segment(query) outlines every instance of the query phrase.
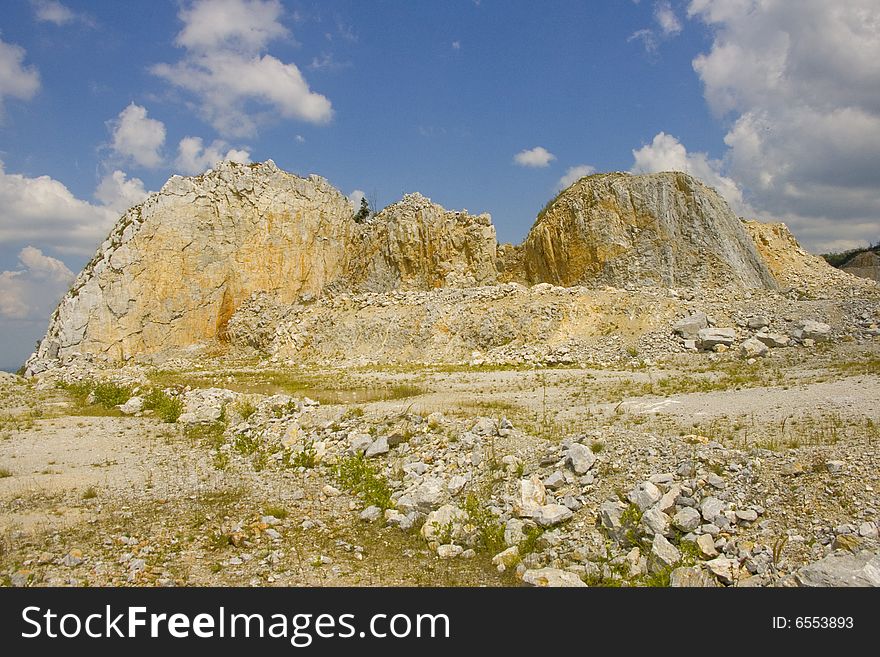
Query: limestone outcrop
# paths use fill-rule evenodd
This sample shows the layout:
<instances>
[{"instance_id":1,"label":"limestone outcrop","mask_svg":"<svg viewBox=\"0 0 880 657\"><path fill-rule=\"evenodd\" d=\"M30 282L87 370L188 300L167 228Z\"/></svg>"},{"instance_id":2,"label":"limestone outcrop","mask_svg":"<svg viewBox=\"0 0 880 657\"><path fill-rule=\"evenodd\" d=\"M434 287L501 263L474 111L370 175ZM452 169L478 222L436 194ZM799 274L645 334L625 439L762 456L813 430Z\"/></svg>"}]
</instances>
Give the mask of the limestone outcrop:
<instances>
[{"instance_id":1,"label":"limestone outcrop","mask_svg":"<svg viewBox=\"0 0 880 657\"><path fill-rule=\"evenodd\" d=\"M495 279L495 233L488 215L472 217L465 212L448 212L420 195L410 195L363 224L355 223L349 200L320 176L302 178L281 170L272 162L244 165L226 162L198 177L172 177L158 192L124 214L54 312L46 335L25 367L32 375L75 354L91 354L113 361L125 361L133 356L225 337L226 325L241 302L255 292L269 292L279 303L290 303L303 296L317 296L330 286L374 291L493 283Z\"/></svg>"},{"instance_id":2,"label":"limestone outcrop","mask_svg":"<svg viewBox=\"0 0 880 657\"><path fill-rule=\"evenodd\" d=\"M360 245L352 249L351 263L346 283L352 290L380 292L395 289L431 289L439 287L469 287L496 283L497 278L496 259L497 240L494 227L488 214L472 216L465 211L448 211L420 194L406 194L402 200L387 207L372 218L365 226Z\"/></svg>"},{"instance_id":3,"label":"limestone outcrop","mask_svg":"<svg viewBox=\"0 0 880 657\"><path fill-rule=\"evenodd\" d=\"M566 286L589 283L618 286L661 286L775 288L775 282L738 219L717 192L684 173L668 172L644 175L617 173L600 174L584 177L558 195L542 212L525 240L522 256L526 275L531 282L544 281Z\"/></svg>"},{"instance_id":4,"label":"limestone outcrop","mask_svg":"<svg viewBox=\"0 0 880 657\"><path fill-rule=\"evenodd\" d=\"M282 324L258 316L263 308L300 308L318 298L408 292L515 285L578 287L734 289L838 283L845 292L853 280L876 288L876 283L850 276L803 252L784 226L741 222L716 192L683 172L640 175L616 173L587 176L565 190L542 211L522 246L498 245L490 215L447 210L420 194L410 194L364 221L356 221L349 199L320 176L301 177L282 171L271 161L246 165L225 162L198 177L172 177L161 190L124 214L53 313L46 335L25 366L31 376L80 355L118 363L141 355L158 354L215 339L265 348L269 342L290 345L281 351L301 358L300 346L314 343L292 316ZM412 327L410 348L420 352L427 346L447 354L446 340L458 330L435 320L445 314L432 309L447 297L423 300L430 312ZM453 352L494 347L499 334L512 342L534 331L508 326L489 339L453 341ZM492 311L475 303L462 334L479 325L479 334L490 331ZM334 329L338 338L363 339L360 326ZM534 322L513 309L508 321L532 328ZM246 321L231 321L247 300ZM396 321L395 330L404 331L408 321ZM441 339L423 332L435 326Z\"/></svg>"}]
</instances>

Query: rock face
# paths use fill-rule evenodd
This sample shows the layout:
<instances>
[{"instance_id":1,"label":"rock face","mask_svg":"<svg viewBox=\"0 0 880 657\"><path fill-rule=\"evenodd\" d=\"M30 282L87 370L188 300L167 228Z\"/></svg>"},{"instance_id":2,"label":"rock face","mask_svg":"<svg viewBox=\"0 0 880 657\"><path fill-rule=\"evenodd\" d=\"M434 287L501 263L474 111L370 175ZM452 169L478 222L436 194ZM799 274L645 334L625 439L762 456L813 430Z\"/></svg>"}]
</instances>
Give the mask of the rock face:
<instances>
[{"instance_id":1,"label":"rock face","mask_svg":"<svg viewBox=\"0 0 880 657\"><path fill-rule=\"evenodd\" d=\"M715 191L684 173L668 172L635 176L623 173L598 174L583 178L564 191L542 211L523 245L524 270L531 282L544 281L566 286L590 282L618 286L637 285L688 286L692 287L733 285L750 288L774 288L775 282L741 223Z\"/></svg>"},{"instance_id":2,"label":"rock face","mask_svg":"<svg viewBox=\"0 0 880 657\"><path fill-rule=\"evenodd\" d=\"M405 288L427 289L449 284L471 285L495 282L495 233L488 215L472 217L465 212L447 212L420 195L409 195L364 224L353 222L351 205L345 196L317 175L303 178L279 170L271 160L261 164L241 165L226 162L198 177L172 177L159 192L124 214L53 314L47 334L27 364L28 373L36 373L76 353L94 354L113 361L124 361L137 354L155 352L213 338L225 339L227 322L243 300L258 291L270 293L279 303L290 303L304 295L319 295L330 286L377 291Z\"/></svg>"},{"instance_id":3,"label":"rock face","mask_svg":"<svg viewBox=\"0 0 880 657\"><path fill-rule=\"evenodd\" d=\"M497 245L495 231L488 214L472 216L466 212L448 211L418 193L405 195L403 199L379 212L367 225L362 244L351 249L352 257L346 282L351 289L379 292L400 288L411 289L429 289L446 286L459 287L493 284L497 281L496 256Z\"/></svg>"},{"instance_id":4,"label":"rock face","mask_svg":"<svg viewBox=\"0 0 880 657\"><path fill-rule=\"evenodd\" d=\"M769 288L781 285L850 290L852 281L875 290L876 283L852 277L801 251L783 225L746 224L751 237L716 192L683 173L637 175L617 173L586 176L560 194L540 215L522 246L498 245L490 216L448 211L419 194L410 194L359 224L348 199L320 176L297 177L268 162L246 165L224 163L196 178L172 177L160 191L124 214L56 309L46 335L26 365L26 374L33 375L81 355L119 364L136 356L167 353L215 339L265 350L284 358L302 358L319 343L332 352L350 354L363 344L357 358L377 357L377 348L404 357L460 359L461 354L519 348L537 341L553 345L545 358L572 363L568 342L607 334L611 312L617 330L632 330L634 335L666 323L674 301L659 299L644 319L633 319L628 298L614 298L614 289L635 286ZM675 326L695 347L701 332L710 330L705 314L698 312ZM595 299L570 292L590 288ZM390 317L402 303L409 314Z\"/></svg>"}]
</instances>

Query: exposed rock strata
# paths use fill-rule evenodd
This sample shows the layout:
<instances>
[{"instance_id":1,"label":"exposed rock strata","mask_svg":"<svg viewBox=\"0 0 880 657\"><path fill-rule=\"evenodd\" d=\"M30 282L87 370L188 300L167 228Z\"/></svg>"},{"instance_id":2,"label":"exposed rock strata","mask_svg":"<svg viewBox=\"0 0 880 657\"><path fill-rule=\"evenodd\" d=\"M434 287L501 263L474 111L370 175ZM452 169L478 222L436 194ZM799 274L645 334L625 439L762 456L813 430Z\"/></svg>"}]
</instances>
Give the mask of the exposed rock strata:
<instances>
[{"instance_id":1,"label":"exposed rock strata","mask_svg":"<svg viewBox=\"0 0 880 657\"><path fill-rule=\"evenodd\" d=\"M775 288L775 282L738 219L715 191L685 173L668 172L635 176L623 173L598 174L582 178L552 201L539 216L523 246L523 263L530 281L545 281L564 286L595 282L621 287L658 285L699 287L732 285L749 288Z\"/></svg>"},{"instance_id":2,"label":"exposed rock strata","mask_svg":"<svg viewBox=\"0 0 880 657\"><path fill-rule=\"evenodd\" d=\"M481 297L521 296L497 284L549 285L657 289L684 287L704 293L721 288L773 290L777 284L849 296L875 283L847 275L804 253L784 226L745 223L755 242L717 193L686 174L600 174L582 178L547 205L522 246L498 245L490 215L448 211L419 194L409 194L362 223L355 222L349 200L320 176L296 177L268 162L248 165L224 163L196 178L172 177L159 192L124 214L53 314L47 333L26 365L29 375L66 362L80 354L119 364L137 356L164 353L216 339L266 348L272 342L274 353L304 357L303 348L315 342L298 325L260 318L260 308L289 308L291 319L303 305L326 296L494 287L497 294L484 290L468 296L464 315L444 306L457 297L440 294L396 322L379 348L406 341L394 358L431 350L447 356L536 340L554 344L635 323L664 331L669 308L646 314L632 307L625 322L606 322L604 308L594 307L595 319L574 329L567 318L582 313L579 305L557 311L548 309L485 307ZM338 340L362 340L369 331L361 324L345 325L343 312L333 322ZM232 321L237 312L256 292L266 300L249 304L244 321Z\"/></svg>"}]
</instances>

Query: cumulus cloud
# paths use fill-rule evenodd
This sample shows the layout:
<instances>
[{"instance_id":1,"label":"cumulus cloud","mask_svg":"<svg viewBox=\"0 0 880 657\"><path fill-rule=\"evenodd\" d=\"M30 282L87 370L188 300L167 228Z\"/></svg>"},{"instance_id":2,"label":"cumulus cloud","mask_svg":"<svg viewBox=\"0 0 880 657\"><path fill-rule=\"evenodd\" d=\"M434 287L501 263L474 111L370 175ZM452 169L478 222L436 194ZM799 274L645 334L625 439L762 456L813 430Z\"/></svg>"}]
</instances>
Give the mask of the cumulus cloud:
<instances>
[{"instance_id":1,"label":"cumulus cloud","mask_svg":"<svg viewBox=\"0 0 880 657\"><path fill-rule=\"evenodd\" d=\"M94 197L105 207L120 215L130 208L143 202L149 193L145 190L143 181L138 178L127 178L127 174L120 170L115 170L103 178L96 189Z\"/></svg>"},{"instance_id":2,"label":"cumulus cloud","mask_svg":"<svg viewBox=\"0 0 880 657\"><path fill-rule=\"evenodd\" d=\"M581 178L592 174L596 172L596 168L590 165L583 164L581 165L576 165L568 168L565 173L560 179L557 184L557 189L565 189Z\"/></svg>"},{"instance_id":3,"label":"cumulus cloud","mask_svg":"<svg viewBox=\"0 0 880 657\"><path fill-rule=\"evenodd\" d=\"M653 139L651 143L633 151L634 161L631 173L652 173L666 171L681 171L694 176L715 189L728 203L736 214L753 216L755 211L744 202L742 191L735 181L722 173L723 165L722 161L710 159L706 153L698 152L688 152L685 146L673 136L660 131Z\"/></svg>"},{"instance_id":4,"label":"cumulus cloud","mask_svg":"<svg viewBox=\"0 0 880 657\"><path fill-rule=\"evenodd\" d=\"M250 136L256 133L258 112L320 124L328 122L333 115L331 102L323 95L313 92L295 63L286 63L264 52L271 41L288 36L288 30L279 22L284 9L277 0L199 0L180 11L179 16L185 26L176 38L176 44L186 50L184 57L175 64L156 64L151 71L173 85L191 93L197 98L201 115L225 136Z\"/></svg>"},{"instance_id":5,"label":"cumulus cloud","mask_svg":"<svg viewBox=\"0 0 880 657\"><path fill-rule=\"evenodd\" d=\"M209 146L205 147L202 139L198 137L184 137L178 144L178 154L175 165L182 174L197 174L215 166L220 161L232 161L245 164L251 162L249 150L229 148L227 143L221 140L215 140Z\"/></svg>"},{"instance_id":6,"label":"cumulus cloud","mask_svg":"<svg viewBox=\"0 0 880 657\"><path fill-rule=\"evenodd\" d=\"M17 269L0 272L0 320L34 320L46 318L74 279L74 275L62 261L43 254L41 250L31 246L27 246L20 251L18 257L19 265Z\"/></svg>"},{"instance_id":7,"label":"cumulus cloud","mask_svg":"<svg viewBox=\"0 0 880 657\"><path fill-rule=\"evenodd\" d=\"M184 29L177 35L176 43L185 48L198 51L229 49L240 51L255 52L264 48L271 40L287 36L289 32L279 21L284 9L277 0L200 0L181 10L178 17L184 22Z\"/></svg>"},{"instance_id":8,"label":"cumulus cloud","mask_svg":"<svg viewBox=\"0 0 880 657\"><path fill-rule=\"evenodd\" d=\"M358 210L360 208L361 200L365 198L365 192L359 189L355 189L348 195L348 199L351 205L354 210Z\"/></svg>"},{"instance_id":9,"label":"cumulus cloud","mask_svg":"<svg viewBox=\"0 0 880 657\"><path fill-rule=\"evenodd\" d=\"M771 216L787 220L808 249L824 250L844 239L852 245L876 240L880 230L880 124L880 7L875 0L852 0L846 3L800 0L795 11L786 3L751 0L691 0L687 15L708 25L713 37L711 49L695 58L692 64L704 86L704 95L712 111L731 125L726 135L728 174L741 185L751 203Z\"/></svg>"},{"instance_id":10,"label":"cumulus cloud","mask_svg":"<svg viewBox=\"0 0 880 657\"><path fill-rule=\"evenodd\" d=\"M97 205L77 198L64 184L48 176L31 177L7 173L0 160L0 241L7 244L30 243L62 253L83 256L91 255L119 216L124 205L138 197L143 191L143 185L139 179L126 180L124 172L114 172L97 187L96 198L102 203ZM119 187L114 194L111 190L114 186Z\"/></svg>"},{"instance_id":11,"label":"cumulus cloud","mask_svg":"<svg viewBox=\"0 0 880 657\"><path fill-rule=\"evenodd\" d=\"M10 44L0 40L0 114L2 114L4 98L10 97L22 100L29 100L36 94L40 87L40 78L37 69L32 66L27 66L23 63L26 51L18 45Z\"/></svg>"},{"instance_id":12,"label":"cumulus cloud","mask_svg":"<svg viewBox=\"0 0 880 657\"><path fill-rule=\"evenodd\" d=\"M538 146L531 149L522 150L514 156L514 161L518 166L541 168L546 167L557 158L543 147Z\"/></svg>"},{"instance_id":13,"label":"cumulus cloud","mask_svg":"<svg viewBox=\"0 0 880 657\"><path fill-rule=\"evenodd\" d=\"M161 121L147 117L147 109L132 102L112 121L108 124L112 132L112 148L115 153L141 166L149 168L156 168L164 162L160 151L164 145L166 133L165 125Z\"/></svg>"}]
</instances>

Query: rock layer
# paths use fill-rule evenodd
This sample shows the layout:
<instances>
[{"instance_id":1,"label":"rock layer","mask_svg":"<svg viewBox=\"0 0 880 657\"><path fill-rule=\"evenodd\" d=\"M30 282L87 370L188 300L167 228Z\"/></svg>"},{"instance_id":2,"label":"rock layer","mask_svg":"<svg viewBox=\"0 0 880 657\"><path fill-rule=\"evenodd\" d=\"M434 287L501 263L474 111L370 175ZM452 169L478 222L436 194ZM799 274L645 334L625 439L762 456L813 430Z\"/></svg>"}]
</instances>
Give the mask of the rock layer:
<instances>
[{"instance_id":1,"label":"rock layer","mask_svg":"<svg viewBox=\"0 0 880 657\"><path fill-rule=\"evenodd\" d=\"M594 282L621 287L658 285L700 287L733 285L750 288L775 288L775 282L738 219L715 191L688 175L676 171L638 176L622 173L597 174L583 178L557 196L541 213L525 241L522 255L526 274L530 281L544 281L566 286Z\"/></svg>"}]
</instances>

